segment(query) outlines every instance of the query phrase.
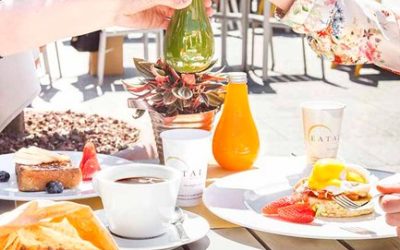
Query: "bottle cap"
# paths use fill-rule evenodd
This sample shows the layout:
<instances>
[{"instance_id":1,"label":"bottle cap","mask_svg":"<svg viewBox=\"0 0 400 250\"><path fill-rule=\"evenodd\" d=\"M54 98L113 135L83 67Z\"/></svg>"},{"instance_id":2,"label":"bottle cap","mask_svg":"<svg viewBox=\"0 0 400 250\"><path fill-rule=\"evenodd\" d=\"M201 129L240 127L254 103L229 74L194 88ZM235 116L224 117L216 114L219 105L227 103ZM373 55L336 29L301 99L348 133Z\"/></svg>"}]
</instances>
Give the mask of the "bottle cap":
<instances>
[{"instance_id":1,"label":"bottle cap","mask_svg":"<svg viewBox=\"0 0 400 250\"><path fill-rule=\"evenodd\" d=\"M228 78L230 83L247 83L247 74L243 72L231 72L229 73L228 74Z\"/></svg>"}]
</instances>

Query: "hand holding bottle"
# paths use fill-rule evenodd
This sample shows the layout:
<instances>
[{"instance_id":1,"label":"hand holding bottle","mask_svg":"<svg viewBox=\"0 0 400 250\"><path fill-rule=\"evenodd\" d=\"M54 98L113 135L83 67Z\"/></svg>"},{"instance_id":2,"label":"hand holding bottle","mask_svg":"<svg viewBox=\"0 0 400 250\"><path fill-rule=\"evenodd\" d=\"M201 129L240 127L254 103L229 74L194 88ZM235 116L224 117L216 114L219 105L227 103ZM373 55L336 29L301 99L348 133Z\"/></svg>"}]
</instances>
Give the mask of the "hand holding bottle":
<instances>
[{"instance_id":1,"label":"hand holding bottle","mask_svg":"<svg viewBox=\"0 0 400 250\"><path fill-rule=\"evenodd\" d=\"M192 1L190 0L150 0L146 1L140 0L134 0L130 1L127 1L121 9L122 9L121 13L117 17L116 21L117 25L138 28L167 28L169 24L170 20L174 13L176 9L181 9L186 7L190 5ZM213 14L212 5L212 0L204 0L204 4L206 8L207 13L209 16Z\"/></svg>"},{"instance_id":2,"label":"hand holding bottle","mask_svg":"<svg viewBox=\"0 0 400 250\"><path fill-rule=\"evenodd\" d=\"M6 56L20 52L29 49L41 46L55 40L65 37L69 37L84 34L112 26L121 26L141 29L150 28L166 28L175 10L184 8L190 5L193 0L85 0L63 1L31 0L33 1L8 1L7 4L0 5L0 24L12 23L14 25L0 25L0 37L7 39L0 39L0 56ZM208 15L212 15L211 0L203 0Z\"/></svg>"}]
</instances>

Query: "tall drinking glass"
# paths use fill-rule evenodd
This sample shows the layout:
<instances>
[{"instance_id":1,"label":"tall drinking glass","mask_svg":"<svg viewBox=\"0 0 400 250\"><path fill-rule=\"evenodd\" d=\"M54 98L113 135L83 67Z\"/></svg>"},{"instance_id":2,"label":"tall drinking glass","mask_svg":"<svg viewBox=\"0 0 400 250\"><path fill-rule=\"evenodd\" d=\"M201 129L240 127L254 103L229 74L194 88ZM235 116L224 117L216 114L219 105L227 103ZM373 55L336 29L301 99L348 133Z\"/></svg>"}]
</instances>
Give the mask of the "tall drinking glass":
<instances>
[{"instance_id":1,"label":"tall drinking glass","mask_svg":"<svg viewBox=\"0 0 400 250\"><path fill-rule=\"evenodd\" d=\"M173 129L162 132L160 136L161 136L163 144L164 158L165 165L182 171L183 177L178 196L178 206L187 207L198 205L201 201L202 196L206 180L208 163L211 156L211 134L209 131L198 129Z\"/></svg>"},{"instance_id":2,"label":"tall drinking glass","mask_svg":"<svg viewBox=\"0 0 400 250\"><path fill-rule=\"evenodd\" d=\"M336 158L339 145L340 135L343 113L345 105L340 103L327 101L316 101L312 102L306 102L301 105L302 109L304 134L308 164L312 164L319 159L326 158Z\"/></svg>"}]
</instances>

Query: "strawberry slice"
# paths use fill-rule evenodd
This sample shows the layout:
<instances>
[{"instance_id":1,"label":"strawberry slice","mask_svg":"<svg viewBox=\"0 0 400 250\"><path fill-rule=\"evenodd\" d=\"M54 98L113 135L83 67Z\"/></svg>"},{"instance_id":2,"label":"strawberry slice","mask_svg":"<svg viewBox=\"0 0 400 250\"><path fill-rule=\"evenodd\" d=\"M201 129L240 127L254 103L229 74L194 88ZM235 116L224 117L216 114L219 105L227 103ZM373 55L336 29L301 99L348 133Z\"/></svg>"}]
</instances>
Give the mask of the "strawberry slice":
<instances>
[{"instance_id":1,"label":"strawberry slice","mask_svg":"<svg viewBox=\"0 0 400 250\"><path fill-rule=\"evenodd\" d=\"M263 207L262 212L265 215L277 215L278 213L278 209L282 207L284 207L295 204L298 201L292 196L287 196L280 198L277 200L273 201L265 206Z\"/></svg>"},{"instance_id":2,"label":"strawberry slice","mask_svg":"<svg viewBox=\"0 0 400 250\"><path fill-rule=\"evenodd\" d=\"M300 204L295 204L279 208L278 209L278 215L284 220L296 223L310 223L314 220L315 216L315 211L311 208L309 204L304 204L298 203Z\"/></svg>"},{"instance_id":3,"label":"strawberry slice","mask_svg":"<svg viewBox=\"0 0 400 250\"><path fill-rule=\"evenodd\" d=\"M82 173L82 176L84 181L91 180L93 176L96 172L100 170L100 165L96 157L95 157L87 160L84 165L81 169Z\"/></svg>"},{"instance_id":4,"label":"strawberry slice","mask_svg":"<svg viewBox=\"0 0 400 250\"><path fill-rule=\"evenodd\" d=\"M80 163L80 167L82 174L83 180L91 180L94 173L100 170L100 165L97 158L96 154L96 150L94 144L91 142L87 142L84 147L82 159Z\"/></svg>"},{"instance_id":5,"label":"strawberry slice","mask_svg":"<svg viewBox=\"0 0 400 250\"><path fill-rule=\"evenodd\" d=\"M298 203L301 203L308 202L308 196L307 194L299 193L294 193L294 194L280 198L270 203L265 206L264 207L262 211L264 215L277 215L278 213L278 208L279 208L291 205Z\"/></svg>"}]
</instances>

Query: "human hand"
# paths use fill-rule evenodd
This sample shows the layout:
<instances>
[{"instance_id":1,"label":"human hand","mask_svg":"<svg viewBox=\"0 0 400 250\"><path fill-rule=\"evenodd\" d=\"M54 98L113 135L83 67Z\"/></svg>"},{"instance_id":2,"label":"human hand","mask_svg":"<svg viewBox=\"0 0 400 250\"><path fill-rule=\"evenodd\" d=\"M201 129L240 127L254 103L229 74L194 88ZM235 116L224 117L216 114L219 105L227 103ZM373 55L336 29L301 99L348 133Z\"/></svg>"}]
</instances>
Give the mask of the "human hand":
<instances>
[{"instance_id":1,"label":"human hand","mask_svg":"<svg viewBox=\"0 0 400 250\"><path fill-rule=\"evenodd\" d=\"M383 194L384 194L380 199L379 203L382 208L386 214L386 220L387 224L391 225L396 227L397 234L400 238L400 183L392 184L383 184L383 183L377 185L377 190Z\"/></svg>"},{"instance_id":2,"label":"human hand","mask_svg":"<svg viewBox=\"0 0 400 250\"><path fill-rule=\"evenodd\" d=\"M132 0L127 2L121 9L121 14L118 15L116 19L116 25L121 26L136 28L162 28L166 29L175 10L184 8L188 6L191 2L191 0ZM204 0L205 7L208 15L212 15L213 11L211 7L212 5L212 0Z\"/></svg>"},{"instance_id":3,"label":"human hand","mask_svg":"<svg viewBox=\"0 0 400 250\"><path fill-rule=\"evenodd\" d=\"M290 8L295 0L270 0L270 2L281 9L285 12L287 12Z\"/></svg>"}]
</instances>

